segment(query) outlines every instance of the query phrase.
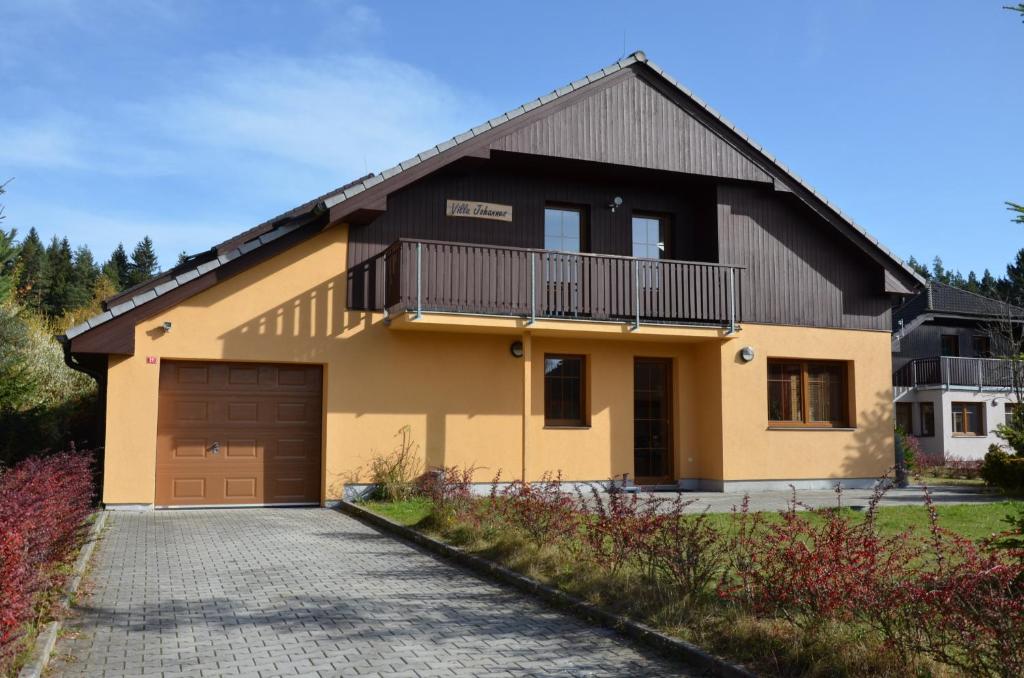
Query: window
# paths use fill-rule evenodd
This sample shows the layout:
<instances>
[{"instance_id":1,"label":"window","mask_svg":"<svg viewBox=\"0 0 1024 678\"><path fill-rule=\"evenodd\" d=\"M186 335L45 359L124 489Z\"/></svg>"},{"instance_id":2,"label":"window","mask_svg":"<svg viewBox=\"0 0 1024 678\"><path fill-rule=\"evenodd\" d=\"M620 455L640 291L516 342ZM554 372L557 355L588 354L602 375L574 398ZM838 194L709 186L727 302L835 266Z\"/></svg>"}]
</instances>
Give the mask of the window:
<instances>
[{"instance_id":1,"label":"window","mask_svg":"<svg viewBox=\"0 0 1024 678\"><path fill-rule=\"evenodd\" d=\"M1018 405L1015 403L1005 403L1004 406L1004 423L1008 426L1012 425L1012 421L1015 414L1017 410Z\"/></svg>"},{"instance_id":2,"label":"window","mask_svg":"<svg viewBox=\"0 0 1024 678\"><path fill-rule=\"evenodd\" d=\"M990 337L982 335L977 335L972 337L972 348L976 357L988 358L992 356Z\"/></svg>"},{"instance_id":3,"label":"window","mask_svg":"<svg viewBox=\"0 0 1024 678\"><path fill-rule=\"evenodd\" d=\"M581 356L559 355L545 355L544 366L545 373L544 379L545 426L586 426L585 391L585 358Z\"/></svg>"},{"instance_id":4,"label":"window","mask_svg":"<svg viewBox=\"0 0 1024 678\"><path fill-rule=\"evenodd\" d=\"M933 437L935 433L934 403L920 403L919 406L920 437Z\"/></svg>"},{"instance_id":5,"label":"window","mask_svg":"<svg viewBox=\"0 0 1024 678\"><path fill-rule=\"evenodd\" d=\"M847 401L847 364L838 362L813 362L768 360L768 384L769 420L771 424L787 426L844 427L849 425Z\"/></svg>"},{"instance_id":6,"label":"window","mask_svg":"<svg viewBox=\"0 0 1024 678\"><path fill-rule=\"evenodd\" d=\"M913 409L911 403L897 403L895 406L895 423L897 428L906 435L913 435L912 414Z\"/></svg>"},{"instance_id":7,"label":"window","mask_svg":"<svg viewBox=\"0 0 1024 678\"><path fill-rule=\"evenodd\" d=\"M959 348L959 339L958 335L943 334L941 337L941 356L947 356L956 357L960 355Z\"/></svg>"},{"instance_id":8,"label":"window","mask_svg":"<svg viewBox=\"0 0 1024 678\"><path fill-rule=\"evenodd\" d=\"M952 406L952 430L954 435L977 436L985 436L983 404L979 403L955 402Z\"/></svg>"},{"instance_id":9,"label":"window","mask_svg":"<svg viewBox=\"0 0 1024 678\"><path fill-rule=\"evenodd\" d=\"M632 255L635 257L656 259L665 258L667 254L666 230L665 226L666 221L663 217L654 216L632 215Z\"/></svg>"},{"instance_id":10,"label":"window","mask_svg":"<svg viewBox=\"0 0 1024 678\"><path fill-rule=\"evenodd\" d=\"M580 252L585 250L585 244L583 239L585 226L583 209L576 207L546 207L544 213L544 249L571 252Z\"/></svg>"}]
</instances>

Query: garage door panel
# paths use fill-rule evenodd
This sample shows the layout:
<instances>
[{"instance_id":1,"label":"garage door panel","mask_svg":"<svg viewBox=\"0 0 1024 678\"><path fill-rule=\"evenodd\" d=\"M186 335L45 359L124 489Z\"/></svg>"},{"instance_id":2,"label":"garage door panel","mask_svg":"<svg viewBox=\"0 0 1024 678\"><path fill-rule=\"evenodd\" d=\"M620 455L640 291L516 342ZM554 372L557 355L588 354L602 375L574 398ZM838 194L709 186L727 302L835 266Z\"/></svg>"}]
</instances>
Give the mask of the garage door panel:
<instances>
[{"instance_id":1,"label":"garage door panel","mask_svg":"<svg viewBox=\"0 0 1024 678\"><path fill-rule=\"evenodd\" d=\"M157 481L157 505L245 504L319 502L321 489L321 391L322 375L319 367L209 363L197 364L166 361L161 365L160 408L158 419Z\"/></svg>"}]
</instances>

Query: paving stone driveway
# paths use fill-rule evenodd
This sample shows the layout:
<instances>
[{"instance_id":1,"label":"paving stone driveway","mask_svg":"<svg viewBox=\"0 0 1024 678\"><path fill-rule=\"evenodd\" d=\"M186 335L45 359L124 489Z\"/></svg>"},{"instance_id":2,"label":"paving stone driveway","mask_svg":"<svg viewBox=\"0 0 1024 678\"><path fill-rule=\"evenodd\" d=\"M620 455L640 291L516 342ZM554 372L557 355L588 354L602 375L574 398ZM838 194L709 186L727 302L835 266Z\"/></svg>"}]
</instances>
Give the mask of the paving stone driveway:
<instances>
[{"instance_id":1,"label":"paving stone driveway","mask_svg":"<svg viewBox=\"0 0 1024 678\"><path fill-rule=\"evenodd\" d=\"M601 629L545 607L515 591L488 582L336 512L322 509L238 509L113 513L94 557L91 594L83 600L67 627L72 632L58 643L53 672L58 675L117 676L283 676L306 675L345 676L604 676L689 675L686 670Z\"/></svg>"}]
</instances>

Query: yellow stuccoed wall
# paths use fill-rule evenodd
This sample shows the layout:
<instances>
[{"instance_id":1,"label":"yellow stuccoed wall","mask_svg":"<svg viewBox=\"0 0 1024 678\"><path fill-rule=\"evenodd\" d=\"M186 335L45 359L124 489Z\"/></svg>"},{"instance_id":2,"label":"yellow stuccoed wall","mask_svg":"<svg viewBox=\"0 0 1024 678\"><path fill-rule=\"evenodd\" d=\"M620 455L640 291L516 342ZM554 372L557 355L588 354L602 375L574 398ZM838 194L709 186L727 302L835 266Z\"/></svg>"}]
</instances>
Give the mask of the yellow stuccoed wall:
<instances>
[{"instance_id":1,"label":"yellow stuccoed wall","mask_svg":"<svg viewBox=\"0 0 1024 678\"><path fill-rule=\"evenodd\" d=\"M488 481L501 468L504 479L519 478L525 465L528 478L559 469L570 479L601 480L632 471L632 373L634 356L673 358L676 477L737 480L876 476L890 464L892 445L889 337L884 333L748 325L732 340L634 341L624 338L598 339L512 336L506 334L399 331L383 326L381 314L345 311L346 228L337 226L136 326L136 355L109 358L104 498L105 503L153 503L159 364L147 364L147 356L164 359L299 362L324 365L324 499L340 498L345 482L368 482L371 456L392 450L399 427L410 425L426 465L477 466L477 481ZM851 431L768 431L766 426L767 356L855 360L857 427ZM572 353L588 355L590 427L576 430L546 429L543 422L543 353ZM508 346L516 337L526 340L528 358L514 359ZM759 354L752 364L740 364L736 354L743 345L752 345ZM174 325L168 334L159 329L166 320Z\"/></svg>"}]
</instances>

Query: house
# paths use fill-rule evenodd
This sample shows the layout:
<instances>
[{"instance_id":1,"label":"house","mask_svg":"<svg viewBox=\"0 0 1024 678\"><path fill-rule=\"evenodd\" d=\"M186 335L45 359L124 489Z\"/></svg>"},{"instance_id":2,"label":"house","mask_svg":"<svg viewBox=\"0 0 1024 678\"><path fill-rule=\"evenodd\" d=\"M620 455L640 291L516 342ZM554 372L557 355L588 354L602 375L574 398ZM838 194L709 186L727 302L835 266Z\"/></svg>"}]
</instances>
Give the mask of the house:
<instances>
[{"instance_id":1,"label":"house","mask_svg":"<svg viewBox=\"0 0 1024 678\"><path fill-rule=\"evenodd\" d=\"M918 438L923 452L935 458L953 457L969 460L982 459L992 444L1003 442L995 435L996 426L1007 421L1020 398L1022 363L998 357L1013 353L1006 346L1024 325L1024 309L931 280L924 290L894 311L893 362L896 424L904 431Z\"/></svg>"},{"instance_id":2,"label":"house","mask_svg":"<svg viewBox=\"0 0 1024 678\"><path fill-rule=\"evenodd\" d=\"M923 282L889 250L639 52L480 125L379 174L368 175L261 224L108 301L104 313L66 332L68 363L98 377L106 403L103 501L109 506L155 506L328 503L367 484L372 457L392 451L395 431L409 425L426 467L473 467L481 484L495 477L536 479L549 470L575 481L604 481L614 476L645 485L714 490L870 484L893 464L890 328L894 295L910 295Z\"/></svg>"}]
</instances>

